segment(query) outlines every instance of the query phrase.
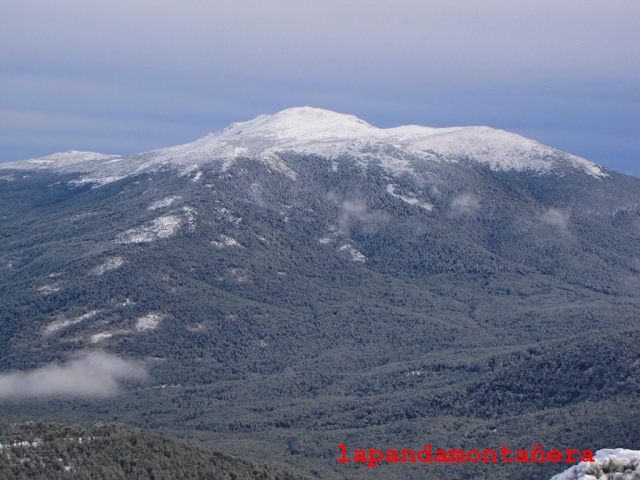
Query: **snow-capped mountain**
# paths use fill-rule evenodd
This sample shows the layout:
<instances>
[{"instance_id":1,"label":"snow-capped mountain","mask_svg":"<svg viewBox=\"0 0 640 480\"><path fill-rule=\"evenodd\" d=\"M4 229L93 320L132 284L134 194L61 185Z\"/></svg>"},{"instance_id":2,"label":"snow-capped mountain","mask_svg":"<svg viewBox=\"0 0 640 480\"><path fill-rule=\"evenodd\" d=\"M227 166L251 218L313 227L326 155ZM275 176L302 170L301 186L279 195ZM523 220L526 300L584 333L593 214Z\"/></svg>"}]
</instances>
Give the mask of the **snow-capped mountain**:
<instances>
[{"instance_id":1,"label":"snow-capped mountain","mask_svg":"<svg viewBox=\"0 0 640 480\"><path fill-rule=\"evenodd\" d=\"M105 184L135 173L171 167L193 170L212 162L220 162L225 169L237 158L252 158L259 159L293 179L297 174L278 158L277 154L283 152L320 155L338 161L342 157L356 158L362 163L378 163L391 172L412 171L417 164L428 162L457 162L463 159L483 163L495 170L527 170L543 173L556 172L568 167L595 177L607 176L602 168L590 161L562 152L509 132L486 127L431 128L412 125L385 129L377 128L356 117L312 107L300 107L284 110L272 115L262 115L252 120L233 124L194 142L126 157L85 152L65 152L38 159L3 164L0 168L40 169L45 168L61 172L82 172L88 174L81 181Z\"/></svg>"},{"instance_id":2,"label":"snow-capped mountain","mask_svg":"<svg viewBox=\"0 0 640 480\"><path fill-rule=\"evenodd\" d=\"M121 395L97 403L62 399L33 405L37 399L0 405L0 418L44 419L85 418L155 429L260 463L276 461L320 478L415 479L428 477L483 479L549 478L564 468L554 463L507 465L466 464L361 466L336 463L337 445L348 441L350 448L422 448L426 442L449 448L523 448L543 442L546 449L591 449L613 446L637 449L640 439L637 423L640 388L640 181L510 133L484 127L434 129L415 126L380 129L354 117L305 106L235 124L192 143L129 156L69 152L29 161L1 165L0 188L0 380L3 371L44 371L79 354L98 350L144 362L150 373L149 385L123 385Z\"/></svg>"}]
</instances>

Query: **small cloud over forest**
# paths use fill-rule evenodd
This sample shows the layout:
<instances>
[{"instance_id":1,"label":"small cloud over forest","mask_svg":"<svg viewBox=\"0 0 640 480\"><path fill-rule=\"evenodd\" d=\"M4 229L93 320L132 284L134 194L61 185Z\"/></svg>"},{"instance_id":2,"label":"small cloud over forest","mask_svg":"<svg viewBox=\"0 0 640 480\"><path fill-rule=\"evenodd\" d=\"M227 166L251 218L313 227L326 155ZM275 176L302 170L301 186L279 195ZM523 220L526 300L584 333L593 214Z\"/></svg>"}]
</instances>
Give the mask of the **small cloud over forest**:
<instances>
[{"instance_id":1,"label":"small cloud over forest","mask_svg":"<svg viewBox=\"0 0 640 480\"><path fill-rule=\"evenodd\" d=\"M356 199L349 199L341 202L341 215L339 223L341 231L347 234L353 228L358 225L365 231L370 232L374 232L385 225L389 223L389 216L386 212L374 210L370 210L362 200Z\"/></svg>"},{"instance_id":2,"label":"small cloud over forest","mask_svg":"<svg viewBox=\"0 0 640 480\"><path fill-rule=\"evenodd\" d=\"M452 201L451 207L454 213L460 215L470 215L476 213L480 208L480 204L476 197L470 193L466 193L461 195L456 196Z\"/></svg>"},{"instance_id":3,"label":"small cloud over forest","mask_svg":"<svg viewBox=\"0 0 640 480\"><path fill-rule=\"evenodd\" d=\"M122 381L143 381L148 377L148 373L142 364L138 361L126 360L115 355L103 352L94 352L62 364L52 363L30 371L23 372L19 371L0 374L0 400L32 398L70 397L87 398L100 398L117 395Z\"/></svg>"},{"instance_id":4,"label":"small cloud over forest","mask_svg":"<svg viewBox=\"0 0 640 480\"><path fill-rule=\"evenodd\" d=\"M570 218L569 213L555 208L549 208L542 216L542 221L547 224L558 229L563 235L569 235L569 222Z\"/></svg>"}]
</instances>

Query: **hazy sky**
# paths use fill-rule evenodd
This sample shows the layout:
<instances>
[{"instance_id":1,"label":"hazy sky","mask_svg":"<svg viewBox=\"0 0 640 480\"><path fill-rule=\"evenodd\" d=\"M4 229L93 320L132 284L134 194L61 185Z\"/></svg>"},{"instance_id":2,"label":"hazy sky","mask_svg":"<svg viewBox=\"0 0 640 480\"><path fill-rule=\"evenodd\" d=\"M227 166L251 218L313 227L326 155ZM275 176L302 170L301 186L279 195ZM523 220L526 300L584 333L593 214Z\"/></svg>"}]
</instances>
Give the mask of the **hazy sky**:
<instances>
[{"instance_id":1,"label":"hazy sky","mask_svg":"<svg viewBox=\"0 0 640 480\"><path fill-rule=\"evenodd\" d=\"M513 131L554 147L574 153L624 173L640 174L640 0L367 0L186 0L181 2L160 0L0 0L0 161L26 159L71 149L126 154L188 142L233 123L294 106L310 105L353 114L380 128L413 123L428 126L486 125Z\"/></svg>"}]
</instances>

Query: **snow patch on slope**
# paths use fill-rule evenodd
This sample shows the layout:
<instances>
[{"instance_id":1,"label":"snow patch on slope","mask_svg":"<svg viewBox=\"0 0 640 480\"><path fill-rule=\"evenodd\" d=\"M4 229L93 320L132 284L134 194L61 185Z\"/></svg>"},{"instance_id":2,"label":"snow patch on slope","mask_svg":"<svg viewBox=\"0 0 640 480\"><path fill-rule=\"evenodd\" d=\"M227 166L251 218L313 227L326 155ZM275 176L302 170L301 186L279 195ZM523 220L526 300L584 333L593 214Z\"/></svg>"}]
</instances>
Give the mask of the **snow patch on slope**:
<instances>
[{"instance_id":1,"label":"snow patch on slope","mask_svg":"<svg viewBox=\"0 0 640 480\"><path fill-rule=\"evenodd\" d=\"M219 220L224 220L231 223L238 224L242 221L242 217L236 217L230 210L225 207L215 208L215 212Z\"/></svg>"},{"instance_id":2,"label":"snow patch on slope","mask_svg":"<svg viewBox=\"0 0 640 480\"><path fill-rule=\"evenodd\" d=\"M343 234L340 228L336 225L330 225L329 230L325 236L321 237L318 241L318 243L323 244L328 244L339 239Z\"/></svg>"},{"instance_id":3,"label":"snow patch on slope","mask_svg":"<svg viewBox=\"0 0 640 480\"><path fill-rule=\"evenodd\" d=\"M186 220L187 227L189 231L194 231L196 226L196 212L195 208L188 206L184 206L182 209L183 212Z\"/></svg>"},{"instance_id":4,"label":"snow patch on slope","mask_svg":"<svg viewBox=\"0 0 640 480\"><path fill-rule=\"evenodd\" d=\"M170 196L156 201L151 204L148 208L148 210L154 210L167 207L171 205L176 201L181 199L181 197L179 196Z\"/></svg>"},{"instance_id":5,"label":"snow patch on slope","mask_svg":"<svg viewBox=\"0 0 640 480\"><path fill-rule=\"evenodd\" d=\"M402 195L395 193L395 186L392 184L388 184L386 188L387 193L396 198L400 199L406 203L411 205L418 206L430 212L433 208L433 205L429 203L419 199L412 197Z\"/></svg>"},{"instance_id":6,"label":"snow patch on slope","mask_svg":"<svg viewBox=\"0 0 640 480\"><path fill-rule=\"evenodd\" d=\"M243 268L232 268L228 270L231 277L235 282L240 283L253 283L253 278L251 270Z\"/></svg>"},{"instance_id":7,"label":"snow patch on slope","mask_svg":"<svg viewBox=\"0 0 640 480\"><path fill-rule=\"evenodd\" d=\"M218 241L212 240L211 243L215 248L221 249L227 247L242 247L242 245L235 239L231 237L225 235L221 235L218 237Z\"/></svg>"},{"instance_id":8,"label":"snow patch on slope","mask_svg":"<svg viewBox=\"0 0 640 480\"><path fill-rule=\"evenodd\" d=\"M99 343L112 337L117 336L130 334L133 332L128 329L119 329L121 330L107 331L101 332L94 334L89 337L89 341L92 343Z\"/></svg>"},{"instance_id":9,"label":"snow patch on slope","mask_svg":"<svg viewBox=\"0 0 640 480\"><path fill-rule=\"evenodd\" d=\"M89 175L77 180L73 180L69 182L70 185L79 186L93 184L93 188L94 188L115 182L129 176L127 174L117 175L100 175L98 171L96 175Z\"/></svg>"},{"instance_id":10,"label":"snow patch on slope","mask_svg":"<svg viewBox=\"0 0 640 480\"><path fill-rule=\"evenodd\" d=\"M102 341L112 337L114 333L108 332L102 332L95 334L90 337L90 342L93 343L98 343Z\"/></svg>"},{"instance_id":11,"label":"snow patch on slope","mask_svg":"<svg viewBox=\"0 0 640 480\"><path fill-rule=\"evenodd\" d=\"M162 315L155 313L150 313L146 315L137 319L136 322L136 329L138 332L156 329L159 325L159 324L163 317Z\"/></svg>"},{"instance_id":12,"label":"snow patch on slope","mask_svg":"<svg viewBox=\"0 0 640 480\"><path fill-rule=\"evenodd\" d=\"M63 319L55 321L50 324L46 326L43 332L45 335L49 335L73 325L77 324L94 317L101 311L99 310L94 310L75 318L71 319Z\"/></svg>"},{"instance_id":13,"label":"snow patch on slope","mask_svg":"<svg viewBox=\"0 0 640 480\"><path fill-rule=\"evenodd\" d=\"M108 259L102 264L97 266L91 270L91 274L100 276L109 271L115 270L120 267L124 264L124 258L117 256L119 257L112 257Z\"/></svg>"},{"instance_id":14,"label":"snow patch on slope","mask_svg":"<svg viewBox=\"0 0 640 480\"><path fill-rule=\"evenodd\" d=\"M142 226L128 230L119 234L114 242L123 244L153 242L159 239L171 237L176 234L181 224L181 219L173 215L166 215L155 219L148 225Z\"/></svg>"},{"instance_id":15,"label":"snow patch on slope","mask_svg":"<svg viewBox=\"0 0 640 480\"><path fill-rule=\"evenodd\" d=\"M346 252L350 255L352 260L354 261L361 262L365 262L366 258L367 257L351 245L349 244L344 244L339 247L338 250L342 252Z\"/></svg>"},{"instance_id":16,"label":"snow patch on slope","mask_svg":"<svg viewBox=\"0 0 640 480\"><path fill-rule=\"evenodd\" d=\"M36 288L38 292L44 295L48 295L57 292L61 290L61 283L59 282L54 282L56 283L44 285L40 287Z\"/></svg>"},{"instance_id":17,"label":"snow patch on slope","mask_svg":"<svg viewBox=\"0 0 640 480\"><path fill-rule=\"evenodd\" d=\"M274 170L283 174L293 181L297 180L298 174L293 170L283 161L276 154L270 153L262 157L262 161L270 168Z\"/></svg>"}]
</instances>

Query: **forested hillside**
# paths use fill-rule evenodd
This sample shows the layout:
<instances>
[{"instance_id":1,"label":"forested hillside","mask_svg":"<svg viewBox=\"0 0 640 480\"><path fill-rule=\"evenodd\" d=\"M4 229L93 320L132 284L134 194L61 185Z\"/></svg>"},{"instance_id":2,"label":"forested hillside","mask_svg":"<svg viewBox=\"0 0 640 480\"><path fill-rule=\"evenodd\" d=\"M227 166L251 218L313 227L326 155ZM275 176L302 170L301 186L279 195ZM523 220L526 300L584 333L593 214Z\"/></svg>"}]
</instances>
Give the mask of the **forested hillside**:
<instances>
[{"instance_id":1,"label":"forested hillside","mask_svg":"<svg viewBox=\"0 0 640 480\"><path fill-rule=\"evenodd\" d=\"M69 426L31 422L22 424L0 425L0 478L8 480L12 479L47 480L72 478L76 479L107 480L126 479L147 480L201 479L222 480L301 480L305 477L264 467L259 467L227 455L207 452L163 436L142 431L127 429L120 425L96 425L92 427Z\"/></svg>"},{"instance_id":2,"label":"forested hillside","mask_svg":"<svg viewBox=\"0 0 640 480\"><path fill-rule=\"evenodd\" d=\"M291 468L319 478L344 478L366 472L367 478L426 478L419 465L384 465L377 468L337 463L339 443L354 448L421 448L427 443L444 448L530 448L536 444L563 449L640 448L640 181L514 135L490 129L376 129L356 120L320 112L321 128L308 128L296 144L297 124L285 115L239 124L190 144L123 158L74 153L3 168L0 189L0 416L10 422L38 421L88 425L115 422L176 437L259 464ZM549 478L555 465L469 464L430 466L431 478L510 479Z\"/></svg>"}]
</instances>

